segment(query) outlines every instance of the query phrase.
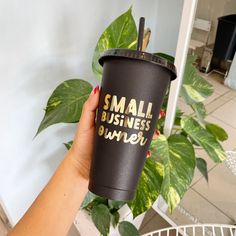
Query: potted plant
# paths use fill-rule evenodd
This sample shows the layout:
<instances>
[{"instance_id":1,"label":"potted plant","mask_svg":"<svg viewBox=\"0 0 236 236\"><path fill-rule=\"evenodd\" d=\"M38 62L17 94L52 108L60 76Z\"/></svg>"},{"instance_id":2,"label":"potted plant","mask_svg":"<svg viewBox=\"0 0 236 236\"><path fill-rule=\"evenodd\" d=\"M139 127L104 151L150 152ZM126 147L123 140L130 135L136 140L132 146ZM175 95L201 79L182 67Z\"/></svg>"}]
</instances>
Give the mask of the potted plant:
<instances>
[{"instance_id":1,"label":"potted plant","mask_svg":"<svg viewBox=\"0 0 236 236\"><path fill-rule=\"evenodd\" d=\"M126 220L130 217L136 219L136 227L140 223L146 211L151 208L153 204L160 195L165 199L171 213L183 197L190 185L193 177L195 168L198 168L207 180L207 164L205 160L195 155L195 147L200 147L204 149L208 155L214 162L219 163L223 161L226 156L220 142L227 139L227 133L219 126L205 121L206 111L203 101L213 93L213 86L198 75L197 71L193 65L195 58L190 56L187 61L180 96L184 99L185 103L191 107L194 112L190 115L186 115L179 109L177 108L173 131L171 135L167 138L163 133L169 90L167 91L150 148L139 182L135 197L132 201L128 202L113 201L102 197L97 196L89 192L82 203L81 208L87 212L85 218L90 216L99 232L103 235L107 235L109 231L115 233L116 225L121 235L138 235L137 229ZM59 123L72 123L79 122L83 105L92 90L92 86L86 81L79 79L72 79L63 82L54 90L47 103L45 111L45 115L38 129L37 134L51 125ZM137 29L132 14L132 8L121 15L110 24L101 35L96 46L92 62L92 69L95 75L100 81L102 73L102 68L98 63L98 59L103 52L110 48L126 48L135 49L137 41ZM174 61L174 57L161 53L156 54L169 60ZM72 141L65 143L65 145L69 150ZM144 45L148 44L148 37L146 37ZM149 29L146 36L150 35ZM128 214L131 210L132 214Z\"/></svg>"}]
</instances>

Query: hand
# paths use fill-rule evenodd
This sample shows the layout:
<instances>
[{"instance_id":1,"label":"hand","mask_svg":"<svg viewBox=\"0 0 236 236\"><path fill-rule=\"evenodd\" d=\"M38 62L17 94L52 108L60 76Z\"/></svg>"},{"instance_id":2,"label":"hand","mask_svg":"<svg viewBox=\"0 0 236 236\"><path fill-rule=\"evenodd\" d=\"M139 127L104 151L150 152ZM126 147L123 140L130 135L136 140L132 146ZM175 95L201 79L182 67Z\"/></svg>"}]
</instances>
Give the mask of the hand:
<instances>
[{"instance_id":1,"label":"hand","mask_svg":"<svg viewBox=\"0 0 236 236\"><path fill-rule=\"evenodd\" d=\"M87 181L88 179L91 159L92 155L95 130L95 121L96 109L98 105L99 95L100 93L98 85L93 90L84 105L82 113L73 144L66 157L62 162L48 183L39 195L35 201L22 218L10 233L9 236L30 236L32 235L37 236L66 235L84 198L88 190L88 185ZM58 227L54 227L56 223Z\"/></svg>"},{"instance_id":2,"label":"hand","mask_svg":"<svg viewBox=\"0 0 236 236\"><path fill-rule=\"evenodd\" d=\"M68 158L72 159L72 162L76 167L83 178L88 179L91 161L92 154L93 150L95 130L95 123L96 109L98 105L100 91L97 85L92 91L89 97L85 103L84 103L82 112L80 120L77 129L73 144L68 153Z\"/></svg>"}]
</instances>

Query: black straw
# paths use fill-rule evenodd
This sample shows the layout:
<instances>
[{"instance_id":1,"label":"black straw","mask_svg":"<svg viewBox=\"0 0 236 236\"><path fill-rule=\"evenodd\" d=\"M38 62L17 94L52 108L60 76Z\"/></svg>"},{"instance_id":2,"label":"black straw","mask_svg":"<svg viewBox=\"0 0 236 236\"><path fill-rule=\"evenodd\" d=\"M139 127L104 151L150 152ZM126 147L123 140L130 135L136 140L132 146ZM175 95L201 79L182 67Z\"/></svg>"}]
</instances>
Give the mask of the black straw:
<instances>
[{"instance_id":1,"label":"black straw","mask_svg":"<svg viewBox=\"0 0 236 236\"><path fill-rule=\"evenodd\" d=\"M138 51L142 51L142 47L143 41L144 32L145 18L143 17L141 17L139 21L139 29L138 36L137 49Z\"/></svg>"}]
</instances>

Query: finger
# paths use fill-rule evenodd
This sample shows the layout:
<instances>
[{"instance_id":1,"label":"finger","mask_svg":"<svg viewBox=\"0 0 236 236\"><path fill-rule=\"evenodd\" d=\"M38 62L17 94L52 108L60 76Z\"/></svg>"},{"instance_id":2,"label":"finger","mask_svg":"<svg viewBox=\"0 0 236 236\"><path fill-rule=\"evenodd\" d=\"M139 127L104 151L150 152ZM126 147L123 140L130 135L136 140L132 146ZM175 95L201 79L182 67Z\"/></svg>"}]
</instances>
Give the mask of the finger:
<instances>
[{"instance_id":1,"label":"finger","mask_svg":"<svg viewBox=\"0 0 236 236\"><path fill-rule=\"evenodd\" d=\"M89 129L94 126L95 121L96 109L98 105L99 99L100 90L99 92L99 86L96 86L92 91L90 94L89 98L87 100L84 104L81 117L80 119L79 126L80 131L85 131Z\"/></svg>"}]
</instances>

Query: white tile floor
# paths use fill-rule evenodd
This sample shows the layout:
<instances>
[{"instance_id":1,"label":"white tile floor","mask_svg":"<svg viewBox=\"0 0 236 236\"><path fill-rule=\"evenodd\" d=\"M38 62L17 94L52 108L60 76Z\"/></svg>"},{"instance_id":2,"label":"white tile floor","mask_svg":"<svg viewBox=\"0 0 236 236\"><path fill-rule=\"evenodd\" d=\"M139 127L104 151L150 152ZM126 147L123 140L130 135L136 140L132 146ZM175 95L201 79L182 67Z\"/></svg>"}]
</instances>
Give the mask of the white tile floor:
<instances>
[{"instance_id":1,"label":"white tile floor","mask_svg":"<svg viewBox=\"0 0 236 236\"><path fill-rule=\"evenodd\" d=\"M212 113L212 116L221 120L225 123L235 128L236 128L236 119L234 109L235 111L236 105L236 101L235 99L231 99L231 100L227 102L222 106L221 106Z\"/></svg>"},{"instance_id":2,"label":"white tile floor","mask_svg":"<svg viewBox=\"0 0 236 236\"><path fill-rule=\"evenodd\" d=\"M197 223L224 223L226 224L230 222L230 218L218 209L206 199L199 194L198 192L193 189L190 188L185 195L181 202L179 207L175 210L173 214L168 216L178 225L181 225Z\"/></svg>"},{"instance_id":3,"label":"white tile floor","mask_svg":"<svg viewBox=\"0 0 236 236\"><path fill-rule=\"evenodd\" d=\"M222 165L218 165L210 171L209 176L209 181L208 185L203 179L199 181L191 187L195 191L207 201L211 203L211 205L221 212L230 219L232 223L236 223L236 176L234 176L224 164ZM218 218L214 218L215 223L222 223Z\"/></svg>"}]
</instances>

